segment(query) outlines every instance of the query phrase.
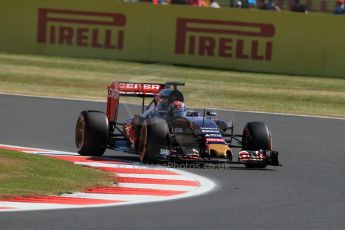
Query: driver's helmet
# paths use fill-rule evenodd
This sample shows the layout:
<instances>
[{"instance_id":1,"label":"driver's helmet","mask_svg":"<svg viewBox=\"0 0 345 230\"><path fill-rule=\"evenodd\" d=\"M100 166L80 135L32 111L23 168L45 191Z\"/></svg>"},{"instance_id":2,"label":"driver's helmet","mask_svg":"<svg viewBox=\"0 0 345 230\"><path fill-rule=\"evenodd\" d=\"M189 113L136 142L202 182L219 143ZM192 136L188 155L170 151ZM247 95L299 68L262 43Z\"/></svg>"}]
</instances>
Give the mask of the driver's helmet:
<instances>
[{"instance_id":1,"label":"driver's helmet","mask_svg":"<svg viewBox=\"0 0 345 230\"><path fill-rule=\"evenodd\" d=\"M176 101L180 101L182 102L184 101L184 97L182 93L179 90L175 89L166 88L161 91L160 92L155 98L155 104L157 105L161 101L166 99L170 102L169 103Z\"/></svg>"},{"instance_id":2,"label":"driver's helmet","mask_svg":"<svg viewBox=\"0 0 345 230\"><path fill-rule=\"evenodd\" d=\"M169 103L167 99L160 99L156 107L156 110L162 111L166 111L168 109Z\"/></svg>"},{"instance_id":3,"label":"driver's helmet","mask_svg":"<svg viewBox=\"0 0 345 230\"><path fill-rule=\"evenodd\" d=\"M169 111L174 113L183 112L186 110L185 105L182 101L173 101L175 102L171 102L169 106Z\"/></svg>"},{"instance_id":4,"label":"driver's helmet","mask_svg":"<svg viewBox=\"0 0 345 230\"><path fill-rule=\"evenodd\" d=\"M155 98L155 101L156 105L160 103L161 101L168 100L172 91L173 90L166 88L168 89L164 89L161 91L160 92Z\"/></svg>"}]
</instances>

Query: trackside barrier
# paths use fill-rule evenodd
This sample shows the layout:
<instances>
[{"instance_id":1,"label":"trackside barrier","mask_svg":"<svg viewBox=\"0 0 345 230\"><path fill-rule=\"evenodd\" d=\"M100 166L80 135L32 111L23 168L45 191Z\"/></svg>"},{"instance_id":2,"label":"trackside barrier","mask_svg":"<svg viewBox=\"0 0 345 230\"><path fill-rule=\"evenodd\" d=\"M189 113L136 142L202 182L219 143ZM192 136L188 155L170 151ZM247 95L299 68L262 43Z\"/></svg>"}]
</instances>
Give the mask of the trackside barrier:
<instances>
[{"instance_id":1,"label":"trackside barrier","mask_svg":"<svg viewBox=\"0 0 345 230\"><path fill-rule=\"evenodd\" d=\"M260 72L345 77L344 63L345 57L344 47L345 31L341 29L344 23L344 19L333 15L305 14L299 14L287 12L271 12L255 10L218 9L177 6L156 6L138 3L134 4L117 2L113 0L49 0L1 0L0 5L0 52L66 56L118 59L156 62L156 61L190 65Z\"/></svg>"}]
</instances>

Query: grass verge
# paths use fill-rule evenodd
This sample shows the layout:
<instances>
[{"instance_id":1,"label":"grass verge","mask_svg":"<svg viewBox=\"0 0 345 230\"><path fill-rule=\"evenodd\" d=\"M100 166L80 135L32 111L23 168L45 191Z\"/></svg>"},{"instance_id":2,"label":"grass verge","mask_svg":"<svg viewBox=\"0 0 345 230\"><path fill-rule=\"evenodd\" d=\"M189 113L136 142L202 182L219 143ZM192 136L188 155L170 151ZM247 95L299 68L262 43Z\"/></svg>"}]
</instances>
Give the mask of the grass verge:
<instances>
[{"instance_id":1,"label":"grass verge","mask_svg":"<svg viewBox=\"0 0 345 230\"><path fill-rule=\"evenodd\" d=\"M16 196L48 195L52 195L82 191L87 188L98 186L102 186L111 185L114 181L114 176L102 171L75 165L73 163L37 155L5 150L0 150L0 198L4 198Z\"/></svg>"},{"instance_id":2,"label":"grass verge","mask_svg":"<svg viewBox=\"0 0 345 230\"><path fill-rule=\"evenodd\" d=\"M341 117L345 117L345 78L301 76L293 76L273 74L248 73L223 70L205 69L176 66L165 64L153 64L106 60L69 58L23 55L0 54L0 92L11 93L94 99L106 99L107 85L112 81L151 82L179 81L186 82L186 86L181 90L185 93L186 103L189 107L208 107L289 113ZM133 102L126 99L125 102Z\"/></svg>"}]
</instances>

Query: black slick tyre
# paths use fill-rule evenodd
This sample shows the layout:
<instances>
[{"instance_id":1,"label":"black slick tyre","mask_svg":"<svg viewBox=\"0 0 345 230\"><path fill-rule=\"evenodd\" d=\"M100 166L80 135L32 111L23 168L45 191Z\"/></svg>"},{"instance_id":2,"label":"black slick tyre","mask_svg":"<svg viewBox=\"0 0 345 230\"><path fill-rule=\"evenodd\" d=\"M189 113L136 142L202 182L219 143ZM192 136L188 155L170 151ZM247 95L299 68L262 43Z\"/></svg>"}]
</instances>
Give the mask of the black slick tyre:
<instances>
[{"instance_id":1,"label":"black slick tyre","mask_svg":"<svg viewBox=\"0 0 345 230\"><path fill-rule=\"evenodd\" d=\"M262 150L267 150L271 151L272 149L272 141L271 134L266 124L262 122L248 122L243 131L242 148L242 150L249 150L253 151ZM267 163L261 162L259 163L251 163L246 164L244 165L248 168L265 168L267 165Z\"/></svg>"},{"instance_id":2,"label":"black slick tyre","mask_svg":"<svg viewBox=\"0 0 345 230\"><path fill-rule=\"evenodd\" d=\"M161 158L161 149L166 149L168 145L168 141L169 129L166 121L162 119L158 118L149 118L144 121L140 131L138 151L139 153L141 162L146 163L158 163Z\"/></svg>"},{"instance_id":3,"label":"black slick tyre","mask_svg":"<svg viewBox=\"0 0 345 230\"><path fill-rule=\"evenodd\" d=\"M107 117L103 112L97 111L84 111L80 113L77 121L75 135L75 142L77 150L80 155L91 156L102 156L106 149L107 143L109 139L109 123Z\"/></svg>"}]
</instances>

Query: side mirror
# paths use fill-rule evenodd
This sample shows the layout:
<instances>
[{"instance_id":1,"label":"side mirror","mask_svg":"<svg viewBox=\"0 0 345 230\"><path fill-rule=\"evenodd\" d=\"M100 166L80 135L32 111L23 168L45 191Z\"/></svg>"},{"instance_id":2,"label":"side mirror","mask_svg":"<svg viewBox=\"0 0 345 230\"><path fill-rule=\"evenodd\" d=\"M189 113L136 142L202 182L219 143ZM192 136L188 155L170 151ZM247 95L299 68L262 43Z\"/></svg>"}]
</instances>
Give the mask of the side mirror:
<instances>
[{"instance_id":1,"label":"side mirror","mask_svg":"<svg viewBox=\"0 0 345 230\"><path fill-rule=\"evenodd\" d=\"M207 110L206 115L212 117L213 116L217 116L217 113L214 111L208 111Z\"/></svg>"}]
</instances>

